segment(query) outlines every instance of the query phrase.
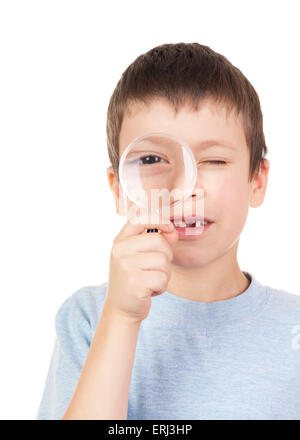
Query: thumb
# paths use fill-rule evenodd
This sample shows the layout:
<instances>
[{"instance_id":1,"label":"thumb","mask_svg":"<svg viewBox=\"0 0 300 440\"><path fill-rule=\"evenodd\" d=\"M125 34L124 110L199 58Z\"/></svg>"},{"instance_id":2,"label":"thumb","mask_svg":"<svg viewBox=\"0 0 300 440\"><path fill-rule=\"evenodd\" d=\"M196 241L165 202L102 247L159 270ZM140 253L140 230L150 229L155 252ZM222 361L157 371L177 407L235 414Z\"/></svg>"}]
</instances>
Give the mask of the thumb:
<instances>
[{"instance_id":1,"label":"thumb","mask_svg":"<svg viewBox=\"0 0 300 440\"><path fill-rule=\"evenodd\" d=\"M161 231L162 234L172 248L175 245L178 240L179 235L177 230L176 230L174 226L173 225L173 230L169 231L171 232L165 231Z\"/></svg>"},{"instance_id":2,"label":"thumb","mask_svg":"<svg viewBox=\"0 0 300 440\"><path fill-rule=\"evenodd\" d=\"M118 235L119 238L123 238L132 236L137 235L143 233L147 229L159 229L161 233L168 235L164 237L168 240L168 243L170 239L170 243L176 239L174 237L166 238L175 231L177 235L178 234L172 222L171 222L166 219L159 219L154 216L154 220L150 223L148 218L143 216L144 215L139 216L140 213L138 208L137 215L133 215L129 217L127 222L120 231Z\"/></svg>"}]
</instances>

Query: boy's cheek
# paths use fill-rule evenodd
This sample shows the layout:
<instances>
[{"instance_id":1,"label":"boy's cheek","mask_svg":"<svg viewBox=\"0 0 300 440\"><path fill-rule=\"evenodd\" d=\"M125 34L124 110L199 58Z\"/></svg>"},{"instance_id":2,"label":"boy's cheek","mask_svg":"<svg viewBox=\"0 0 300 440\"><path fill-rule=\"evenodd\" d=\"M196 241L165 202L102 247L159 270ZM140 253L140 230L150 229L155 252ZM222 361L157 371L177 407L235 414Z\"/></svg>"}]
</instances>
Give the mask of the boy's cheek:
<instances>
[{"instance_id":1,"label":"boy's cheek","mask_svg":"<svg viewBox=\"0 0 300 440\"><path fill-rule=\"evenodd\" d=\"M135 204L127 198L126 202L122 196L116 199L116 209L117 213L121 216L125 216L127 219L134 218L139 218L140 216L140 208Z\"/></svg>"},{"instance_id":2,"label":"boy's cheek","mask_svg":"<svg viewBox=\"0 0 300 440\"><path fill-rule=\"evenodd\" d=\"M123 199L124 198L120 197L114 196L114 200L116 208L116 212L121 216L127 215L126 214L126 212Z\"/></svg>"},{"instance_id":3,"label":"boy's cheek","mask_svg":"<svg viewBox=\"0 0 300 440\"><path fill-rule=\"evenodd\" d=\"M127 209L125 208L124 201L122 198L119 198L117 202L117 213L121 216L126 216L129 208L129 206L127 206Z\"/></svg>"},{"instance_id":4,"label":"boy's cheek","mask_svg":"<svg viewBox=\"0 0 300 440\"><path fill-rule=\"evenodd\" d=\"M222 193L219 194L218 200L220 201L219 210L221 214L221 220L228 224L228 227L240 230L242 229L246 221L248 213L249 205L249 190L247 185L242 185L240 181L232 179L225 182L222 189Z\"/></svg>"}]
</instances>

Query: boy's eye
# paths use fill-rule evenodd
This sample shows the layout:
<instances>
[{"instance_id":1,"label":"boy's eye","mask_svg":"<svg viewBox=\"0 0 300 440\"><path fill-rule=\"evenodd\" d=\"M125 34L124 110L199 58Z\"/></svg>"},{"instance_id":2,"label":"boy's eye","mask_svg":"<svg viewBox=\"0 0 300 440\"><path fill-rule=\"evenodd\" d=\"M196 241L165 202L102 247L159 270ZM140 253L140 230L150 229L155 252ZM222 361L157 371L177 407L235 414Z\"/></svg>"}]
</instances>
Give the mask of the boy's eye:
<instances>
[{"instance_id":1,"label":"boy's eye","mask_svg":"<svg viewBox=\"0 0 300 440\"><path fill-rule=\"evenodd\" d=\"M209 160L207 161L203 161L206 163L210 163L218 165L222 165L226 164L226 162L221 160Z\"/></svg>"},{"instance_id":2,"label":"boy's eye","mask_svg":"<svg viewBox=\"0 0 300 440\"><path fill-rule=\"evenodd\" d=\"M159 156L153 155L148 155L139 159L142 163L142 164L146 165L150 165L156 163L163 162L167 162L164 159Z\"/></svg>"},{"instance_id":3,"label":"boy's eye","mask_svg":"<svg viewBox=\"0 0 300 440\"><path fill-rule=\"evenodd\" d=\"M162 162L166 162L164 159L159 156L153 155L148 155L139 159L142 163L146 165L156 163ZM209 161L204 161L205 163L209 163L218 165L222 165L226 164L226 162L221 160L207 160Z\"/></svg>"}]
</instances>

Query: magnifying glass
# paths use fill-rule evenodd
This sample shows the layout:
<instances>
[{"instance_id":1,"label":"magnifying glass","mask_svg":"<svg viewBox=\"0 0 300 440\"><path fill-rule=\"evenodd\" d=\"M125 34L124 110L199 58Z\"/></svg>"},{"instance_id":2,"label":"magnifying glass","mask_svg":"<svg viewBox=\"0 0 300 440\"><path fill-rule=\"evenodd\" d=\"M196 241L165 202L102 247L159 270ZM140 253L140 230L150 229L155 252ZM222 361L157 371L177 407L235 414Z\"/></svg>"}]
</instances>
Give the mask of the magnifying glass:
<instances>
[{"instance_id":1,"label":"magnifying glass","mask_svg":"<svg viewBox=\"0 0 300 440\"><path fill-rule=\"evenodd\" d=\"M197 164L193 153L187 144L182 140L174 136L164 132L151 132L136 138L128 145L122 155L119 165L119 177L123 192L133 203L143 209L145 212L157 214L162 213L169 218L170 209L173 210L185 201L192 194L197 178ZM155 229L147 229L147 232L159 232Z\"/></svg>"}]
</instances>

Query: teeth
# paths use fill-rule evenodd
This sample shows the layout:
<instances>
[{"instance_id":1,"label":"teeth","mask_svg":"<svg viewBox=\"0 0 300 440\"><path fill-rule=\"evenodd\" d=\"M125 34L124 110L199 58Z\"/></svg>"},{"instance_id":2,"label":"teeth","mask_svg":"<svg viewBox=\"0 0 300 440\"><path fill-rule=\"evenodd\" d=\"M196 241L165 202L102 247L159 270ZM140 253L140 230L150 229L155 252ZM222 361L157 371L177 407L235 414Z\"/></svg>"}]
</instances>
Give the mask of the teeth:
<instances>
[{"instance_id":1,"label":"teeth","mask_svg":"<svg viewBox=\"0 0 300 440\"><path fill-rule=\"evenodd\" d=\"M174 226L177 227L181 227L183 228L188 227L191 225L184 223L186 222L180 221L174 221ZM200 227L203 226L208 223L207 221L197 220L195 224L196 227Z\"/></svg>"},{"instance_id":2,"label":"teeth","mask_svg":"<svg viewBox=\"0 0 300 440\"><path fill-rule=\"evenodd\" d=\"M178 221L180 222L176 221L177 222L174 221L175 228L176 227L186 227L186 223L184 222L182 222Z\"/></svg>"},{"instance_id":3,"label":"teeth","mask_svg":"<svg viewBox=\"0 0 300 440\"><path fill-rule=\"evenodd\" d=\"M203 226L209 222L205 221L204 222L200 220L199 220L197 221L196 222L196 227L200 227Z\"/></svg>"}]
</instances>

